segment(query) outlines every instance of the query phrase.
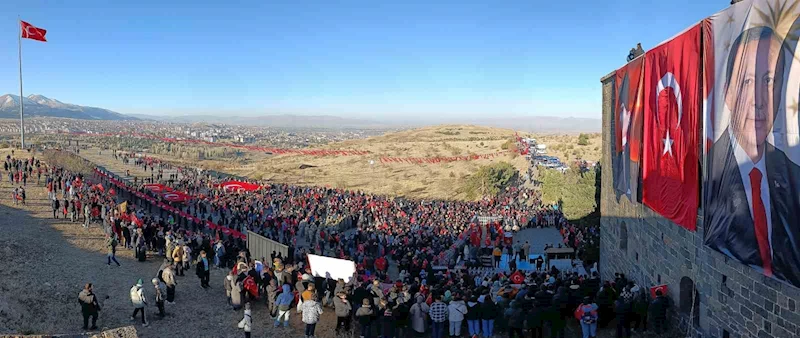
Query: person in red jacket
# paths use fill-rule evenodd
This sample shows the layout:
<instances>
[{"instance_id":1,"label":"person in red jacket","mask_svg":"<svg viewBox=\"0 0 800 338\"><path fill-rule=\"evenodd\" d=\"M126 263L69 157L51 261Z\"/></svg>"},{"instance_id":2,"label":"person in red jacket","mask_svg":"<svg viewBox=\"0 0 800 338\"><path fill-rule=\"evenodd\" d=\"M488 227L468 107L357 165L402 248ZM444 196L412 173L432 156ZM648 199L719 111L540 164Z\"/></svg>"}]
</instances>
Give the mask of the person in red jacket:
<instances>
[{"instance_id":1,"label":"person in red jacket","mask_svg":"<svg viewBox=\"0 0 800 338\"><path fill-rule=\"evenodd\" d=\"M383 257L379 257L375 262L374 264L377 270L382 272L386 272L387 266L387 260Z\"/></svg>"},{"instance_id":2,"label":"person in red jacket","mask_svg":"<svg viewBox=\"0 0 800 338\"><path fill-rule=\"evenodd\" d=\"M592 302L590 297L585 297L583 301L575 311L575 317L580 323L582 330L582 337L585 338L596 337L598 314L598 305Z\"/></svg>"}]
</instances>

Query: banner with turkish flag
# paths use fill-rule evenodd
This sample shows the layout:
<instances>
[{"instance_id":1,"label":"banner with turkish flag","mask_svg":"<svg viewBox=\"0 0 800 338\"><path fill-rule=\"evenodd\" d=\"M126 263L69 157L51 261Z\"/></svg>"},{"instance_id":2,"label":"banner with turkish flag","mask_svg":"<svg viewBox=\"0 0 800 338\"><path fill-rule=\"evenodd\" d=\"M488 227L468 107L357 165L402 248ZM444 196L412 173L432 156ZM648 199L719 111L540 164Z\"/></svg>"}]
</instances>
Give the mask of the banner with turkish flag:
<instances>
[{"instance_id":1,"label":"banner with turkish flag","mask_svg":"<svg viewBox=\"0 0 800 338\"><path fill-rule=\"evenodd\" d=\"M21 37L24 38L45 42L47 41L45 37L47 30L40 28L34 26L29 23L20 20L21 30Z\"/></svg>"},{"instance_id":2,"label":"banner with turkish flag","mask_svg":"<svg viewBox=\"0 0 800 338\"><path fill-rule=\"evenodd\" d=\"M190 199L191 197L181 192L175 191L170 191L172 192L167 192L163 194L163 198L168 201L170 202L174 202L178 203L180 202L184 202Z\"/></svg>"},{"instance_id":3,"label":"banner with turkish flag","mask_svg":"<svg viewBox=\"0 0 800 338\"><path fill-rule=\"evenodd\" d=\"M158 183L154 184L146 184L145 183L144 188L151 191L155 193L159 193L164 192L171 191L172 189L162 184L156 184Z\"/></svg>"},{"instance_id":4,"label":"banner with turkish flag","mask_svg":"<svg viewBox=\"0 0 800 338\"><path fill-rule=\"evenodd\" d=\"M141 228L143 226L143 222L135 215L137 214L132 214L131 218L131 222L136 225L136 226Z\"/></svg>"},{"instance_id":5,"label":"banner with turkish flag","mask_svg":"<svg viewBox=\"0 0 800 338\"><path fill-rule=\"evenodd\" d=\"M261 188L261 186L257 184L250 183L241 181L228 181L220 184L224 191L229 192L251 191L255 191Z\"/></svg>"},{"instance_id":6,"label":"banner with turkish flag","mask_svg":"<svg viewBox=\"0 0 800 338\"><path fill-rule=\"evenodd\" d=\"M650 288L650 295L653 300L657 297L656 292L661 290L661 294L665 296L668 294L668 285L665 284L656 286Z\"/></svg>"},{"instance_id":7,"label":"banner with turkish flag","mask_svg":"<svg viewBox=\"0 0 800 338\"><path fill-rule=\"evenodd\" d=\"M523 284L525 279L525 276L518 270L514 272L509 278L513 284Z\"/></svg>"},{"instance_id":8,"label":"banner with turkish flag","mask_svg":"<svg viewBox=\"0 0 800 338\"><path fill-rule=\"evenodd\" d=\"M699 118L702 101L700 94L701 58L701 47L700 43L701 25L698 24L669 41L645 53L644 112L644 130L642 162L642 202L656 212L690 231L695 231L699 199Z\"/></svg>"},{"instance_id":9,"label":"banner with turkish flag","mask_svg":"<svg viewBox=\"0 0 800 338\"><path fill-rule=\"evenodd\" d=\"M615 127L615 150L612 155L613 184L618 198L625 194L630 201L639 201L638 189L639 185L639 164L640 160L643 128L643 88L642 83L644 79L643 69L645 56L640 56L616 71L615 76L616 95L614 103L615 107L614 123Z\"/></svg>"}]
</instances>

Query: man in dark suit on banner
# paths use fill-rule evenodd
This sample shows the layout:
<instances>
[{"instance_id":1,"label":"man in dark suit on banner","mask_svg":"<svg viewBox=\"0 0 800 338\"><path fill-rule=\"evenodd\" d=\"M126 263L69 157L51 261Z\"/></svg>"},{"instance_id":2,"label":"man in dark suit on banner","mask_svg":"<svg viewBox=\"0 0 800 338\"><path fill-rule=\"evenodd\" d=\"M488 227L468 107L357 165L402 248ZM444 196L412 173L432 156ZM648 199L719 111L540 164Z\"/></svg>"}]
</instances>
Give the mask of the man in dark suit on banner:
<instances>
[{"instance_id":1,"label":"man in dark suit on banner","mask_svg":"<svg viewBox=\"0 0 800 338\"><path fill-rule=\"evenodd\" d=\"M785 57L781 41L769 27L755 27L745 31L732 43L726 68L725 105L730 111L730 125L714 144L708 156L708 179L705 190L705 244L762 272L767 276L772 276L800 286L800 202L797 195L800 191L800 167L791 161L784 152L768 142L781 100L784 81Z\"/></svg>"}]
</instances>

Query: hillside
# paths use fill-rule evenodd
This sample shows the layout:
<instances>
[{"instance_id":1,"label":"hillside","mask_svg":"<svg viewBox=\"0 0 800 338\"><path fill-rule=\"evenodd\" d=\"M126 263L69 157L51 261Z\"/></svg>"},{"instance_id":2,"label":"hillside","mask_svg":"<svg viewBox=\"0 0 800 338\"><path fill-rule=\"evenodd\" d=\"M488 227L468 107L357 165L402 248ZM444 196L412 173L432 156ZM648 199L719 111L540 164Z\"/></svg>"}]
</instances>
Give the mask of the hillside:
<instances>
[{"instance_id":1,"label":"hillside","mask_svg":"<svg viewBox=\"0 0 800 338\"><path fill-rule=\"evenodd\" d=\"M371 155L338 157L331 156L321 157L294 155L277 156L248 165L225 170L240 175L287 183L327 186L359 190L373 193L420 198L466 199L467 195L462 188L467 177L475 172L483 165L501 162L508 162L518 169L525 171L526 163L524 157L508 152L492 158L441 163L427 163L419 164L381 161L381 158L441 158L459 156L494 154L504 150L502 146L514 137L514 130L471 126L449 125L423 128L387 134L382 136L333 144L324 149L345 149L370 151Z\"/></svg>"},{"instance_id":2,"label":"hillside","mask_svg":"<svg viewBox=\"0 0 800 338\"><path fill-rule=\"evenodd\" d=\"M179 158L174 154L164 153L147 155L187 165L197 166L222 172L280 183L344 188L372 193L415 198L463 199L480 198L470 193L466 180L483 166L507 162L523 174L529 165L525 158L512 151L516 132L514 130L470 125L442 125L390 133L365 139L333 143L316 150L348 150L367 151L368 155L337 156L333 155L319 156L292 153L279 155L252 151L242 151L222 147L182 145L184 152L195 152L225 154L229 156L203 160ZM549 154L558 157L565 162L580 158L590 161L598 161L600 154L600 134L589 134L587 145L578 145L579 135L567 134L538 134L520 133L521 136L534 138L548 145ZM101 153L93 149L81 154L99 164L110 165L114 162L108 151Z\"/></svg>"}]
</instances>

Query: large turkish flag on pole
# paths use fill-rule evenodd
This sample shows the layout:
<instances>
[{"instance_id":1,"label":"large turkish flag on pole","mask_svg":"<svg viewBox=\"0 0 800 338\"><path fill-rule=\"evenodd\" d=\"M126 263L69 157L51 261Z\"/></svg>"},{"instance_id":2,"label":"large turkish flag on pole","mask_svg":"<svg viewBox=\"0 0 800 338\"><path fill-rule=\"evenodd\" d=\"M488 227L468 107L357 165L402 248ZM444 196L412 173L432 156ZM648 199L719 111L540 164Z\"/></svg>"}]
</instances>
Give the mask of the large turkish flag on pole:
<instances>
[{"instance_id":1,"label":"large turkish flag on pole","mask_svg":"<svg viewBox=\"0 0 800 338\"><path fill-rule=\"evenodd\" d=\"M645 54L645 94L642 180L642 202L661 215L689 230L695 231L698 208L699 178L699 114L703 100L700 94L701 72L701 46L700 42L701 28L699 24Z\"/></svg>"}]
</instances>

